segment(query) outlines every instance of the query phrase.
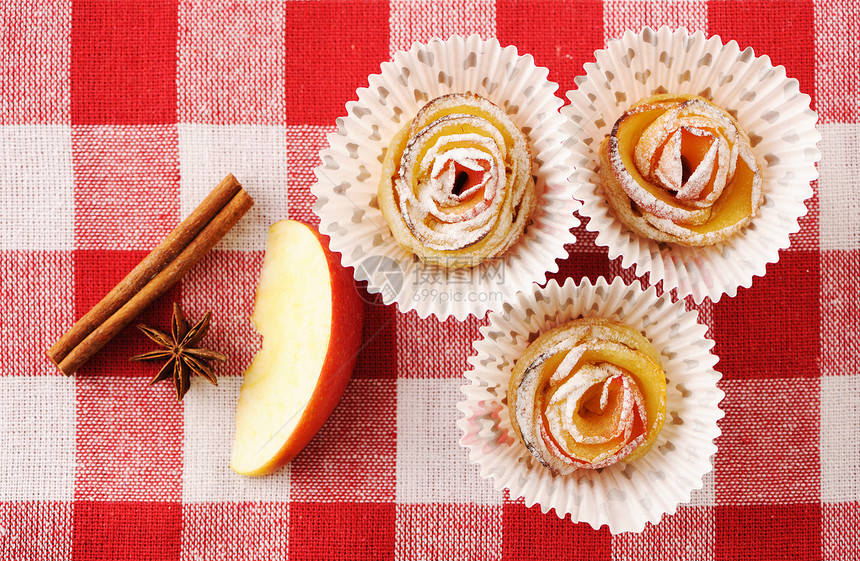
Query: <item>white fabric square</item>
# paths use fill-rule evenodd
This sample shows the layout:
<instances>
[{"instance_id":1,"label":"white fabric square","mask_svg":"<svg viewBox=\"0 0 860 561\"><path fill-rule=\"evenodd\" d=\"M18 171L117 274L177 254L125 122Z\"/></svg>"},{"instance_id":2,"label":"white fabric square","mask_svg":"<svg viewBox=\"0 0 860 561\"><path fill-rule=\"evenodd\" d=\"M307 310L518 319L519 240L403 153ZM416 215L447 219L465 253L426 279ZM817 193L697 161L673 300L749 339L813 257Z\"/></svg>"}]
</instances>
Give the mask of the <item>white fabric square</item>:
<instances>
[{"instance_id":1,"label":"white fabric square","mask_svg":"<svg viewBox=\"0 0 860 561\"><path fill-rule=\"evenodd\" d=\"M703 476L703 488L695 490L691 493L691 500L687 503L683 503L684 506L695 507L712 507L716 506L715 479L715 471L713 470Z\"/></svg>"},{"instance_id":2,"label":"white fabric square","mask_svg":"<svg viewBox=\"0 0 860 561\"><path fill-rule=\"evenodd\" d=\"M453 34L465 36L477 34L486 39L495 37L495 0L391 0L389 4L390 14L390 47L392 56L397 50L408 50L414 41L428 42L431 38L438 37L446 38Z\"/></svg>"},{"instance_id":3,"label":"white fabric square","mask_svg":"<svg viewBox=\"0 0 860 561\"><path fill-rule=\"evenodd\" d=\"M196 125L179 123L180 185L181 217L187 217L199 203L228 173L232 173L256 203L219 244L217 248L245 251L258 251L264 249L269 226L276 221L288 218L286 127L280 126L225 125Z\"/></svg>"},{"instance_id":4,"label":"white fabric square","mask_svg":"<svg viewBox=\"0 0 860 561\"><path fill-rule=\"evenodd\" d=\"M180 1L179 6L179 23L177 77L178 112L180 122L228 124L282 124L285 117L285 7L283 2L272 0L245 1L241 10L235 9L235 2L228 0L215 0L204 2Z\"/></svg>"},{"instance_id":5,"label":"white fabric square","mask_svg":"<svg viewBox=\"0 0 860 561\"><path fill-rule=\"evenodd\" d=\"M242 378L221 376L216 387L198 377L192 378L192 387L183 400L185 405L183 463L183 503L220 502L278 501L288 501L290 494L290 465L286 466L274 474L264 477L248 477L237 474L229 467L235 429L234 418Z\"/></svg>"},{"instance_id":6,"label":"white fabric square","mask_svg":"<svg viewBox=\"0 0 860 561\"><path fill-rule=\"evenodd\" d=\"M0 417L0 464L3 468L3 475L0 479L0 501L26 500L31 501L71 501L74 495L75 457L75 381L63 376L0 376L0 394L4 395L4 409Z\"/></svg>"},{"instance_id":7,"label":"white fabric square","mask_svg":"<svg viewBox=\"0 0 860 561\"><path fill-rule=\"evenodd\" d=\"M71 127L66 125L13 125L0 127L0 193L5 203L0 210L0 249L31 250L68 250L74 248L74 188L72 156Z\"/></svg>"},{"instance_id":8,"label":"white fabric square","mask_svg":"<svg viewBox=\"0 0 860 561\"><path fill-rule=\"evenodd\" d=\"M489 480L481 479L477 465L469 463L466 450L459 446L460 432L455 423L461 414L455 404L461 400L460 386L464 383L462 378L434 379L425 378L411 379L400 378L398 382L397 394L397 435L396 498L398 503L470 503L487 505L502 504L502 493L495 490Z\"/></svg>"},{"instance_id":9,"label":"white fabric square","mask_svg":"<svg viewBox=\"0 0 860 561\"><path fill-rule=\"evenodd\" d=\"M860 190L857 179L860 174L860 123L852 124L820 124L818 128L822 135L822 139L819 145L822 155L818 168L820 176L819 181L820 205L820 232L821 248L826 250L837 249L860 249Z\"/></svg>"},{"instance_id":10,"label":"white fabric square","mask_svg":"<svg viewBox=\"0 0 860 561\"><path fill-rule=\"evenodd\" d=\"M821 499L823 503L855 502L860 501L860 373L848 375L836 376L823 376L821 380L820 401L820 455Z\"/></svg>"},{"instance_id":11,"label":"white fabric square","mask_svg":"<svg viewBox=\"0 0 860 561\"><path fill-rule=\"evenodd\" d=\"M679 2L642 0L605 0L603 10L606 39L613 38L620 38L627 29L637 33L645 26L649 26L655 30L666 24L673 29L683 26L693 30L700 29L707 29L707 4L705 0L683 0Z\"/></svg>"}]
</instances>

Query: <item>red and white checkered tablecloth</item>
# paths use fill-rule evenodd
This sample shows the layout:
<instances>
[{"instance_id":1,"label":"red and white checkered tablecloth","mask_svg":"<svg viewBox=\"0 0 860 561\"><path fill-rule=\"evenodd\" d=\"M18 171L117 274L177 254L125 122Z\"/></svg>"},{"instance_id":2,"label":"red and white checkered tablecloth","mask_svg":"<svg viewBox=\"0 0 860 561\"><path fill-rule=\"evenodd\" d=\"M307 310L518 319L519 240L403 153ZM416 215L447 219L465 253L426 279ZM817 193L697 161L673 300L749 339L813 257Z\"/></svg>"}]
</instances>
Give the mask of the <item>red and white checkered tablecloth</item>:
<instances>
[{"instance_id":1,"label":"red and white checkered tablecloth","mask_svg":"<svg viewBox=\"0 0 860 561\"><path fill-rule=\"evenodd\" d=\"M254 0L8 0L0 6L0 416L0 560L505 559L716 559L860 560L860 188L860 8L856 0L751 1L471 0L362 2ZM726 395L714 470L688 505L641 533L614 535L528 508L482 479L458 443L459 391L481 320L436 322L380 305L366 305L365 348L342 402L316 439L292 464L271 477L251 479L235 475L228 466L234 408L242 373L261 342L249 320L268 224L287 217L316 223L310 191L319 150L355 91L396 51L435 36L476 33L531 54L564 94L604 42L631 29L665 24L721 35L785 65L820 116L822 160L809 214L780 261L736 297L697 306L715 342ZM243 220L184 280L143 314L142 322L166 326L174 299L196 320L209 308L215 315L207 346L229 354L216 389L198 378L181 404L168 383L146 388L155 367L127 360L151 345L129 327L72 379L59 374L43 352L172 229L228 171L236 175L257 203ZM634 277L581 227L557 278Z\"/></svg>"}]
</instances>

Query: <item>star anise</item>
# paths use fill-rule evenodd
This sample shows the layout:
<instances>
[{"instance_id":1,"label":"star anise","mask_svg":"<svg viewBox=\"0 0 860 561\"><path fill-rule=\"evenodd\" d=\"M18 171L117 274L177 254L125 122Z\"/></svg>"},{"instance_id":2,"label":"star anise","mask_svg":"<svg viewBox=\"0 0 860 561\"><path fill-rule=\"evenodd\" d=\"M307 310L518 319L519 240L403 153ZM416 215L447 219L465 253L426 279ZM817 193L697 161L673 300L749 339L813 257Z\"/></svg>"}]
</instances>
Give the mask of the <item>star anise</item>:
<instances>
[{"instance_id":1,"label":"star anise","mask_svg":"<svg viewBox=\"0 0 860 561\"><path fill-rule=\"evenodd\" d=\"M130 359L137 361L151 361L168 359L166 363L149 383L151 385L172 377L177 393L177 400L181 401L190 388L190 379L192 374L200 375L217 387L217 382L209 362L214 360L225 362L228 358L223 354L218 352L195 347L208 331L212 312L207 311L203 319L189 329L189 325L178 303L174 303L171 331L170 335L142 324L137 326L144 334L163 348L138 355Z\"/></svg>"}]
</instances>

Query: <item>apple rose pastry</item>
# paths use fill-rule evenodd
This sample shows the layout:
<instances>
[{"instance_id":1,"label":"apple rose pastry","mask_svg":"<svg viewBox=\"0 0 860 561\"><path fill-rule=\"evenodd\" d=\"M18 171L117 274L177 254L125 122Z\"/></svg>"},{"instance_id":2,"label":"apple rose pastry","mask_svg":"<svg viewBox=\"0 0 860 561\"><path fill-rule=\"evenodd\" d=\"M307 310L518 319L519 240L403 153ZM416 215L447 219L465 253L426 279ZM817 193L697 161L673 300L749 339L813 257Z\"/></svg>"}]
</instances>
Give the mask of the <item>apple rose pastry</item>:
<instances>
[{"instance_id":1,"label":"apple rose pastry","mask_svg":"<svg viewBox=\"0 0 860 561\"><path fill-rule=\"evenodd\" d=\"M639 101L620 117L600 148L600 177L609 204L621 221L639 235L659 241L691 246L705 246L721 242L744 227L757 212L763 200L761 170L752 150L749 137L727 111L698 96L662 94Z\"/></svg>"},{"instance_id":2,"label":"apple rose pastry","mask_svg":"<svg viewBox=\"0 0 860 561\"><path fill-rule=\"evenodd\" d=\"M620 461L629 461L644 455L655 441L664 423L666 411L666 381L657 350L642 334L628 325L602 318L583 318L574 320L541 335L529 345L514 367L507 398L513 428L528 450L544 465L556 474L567 474L578 468L603 468Z\"/></svg>"},{"instance_id":3,"label":"apple rose pastry","mask_svg":"<svg viewBox=\"0 0 860 561\"><path fill-rule=\"evenodd\" d=\"M473 94L451 94L436 98L423 107L412 121L394 137L385 155L378 195L379 206L397 243L426 262L453 268L470 267L500 255L517 241L528 224L536 204L535 182L531 172L531 158L526 138L504 111L486 99Z\"/></svg>"}]
</instances>

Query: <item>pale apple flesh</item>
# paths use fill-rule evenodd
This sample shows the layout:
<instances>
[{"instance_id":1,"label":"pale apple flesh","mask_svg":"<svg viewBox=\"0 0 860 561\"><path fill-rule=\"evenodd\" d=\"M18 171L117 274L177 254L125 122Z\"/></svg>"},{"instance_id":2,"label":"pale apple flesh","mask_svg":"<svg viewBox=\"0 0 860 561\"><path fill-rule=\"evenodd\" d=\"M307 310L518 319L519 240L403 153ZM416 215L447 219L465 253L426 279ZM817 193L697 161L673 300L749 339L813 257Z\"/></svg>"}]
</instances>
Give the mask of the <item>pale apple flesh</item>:
<instances>
[{"instance_id":1,"label":"pale apple flesh","mask_svg":"<svg viewBox=\"0 0 860 561\"><path fill-rule=\"evenodd\" d=\"M328 251L327 239L319 234L314 227L287 219L270 227L264 261L259 278L252 321L263 338L262 347L244 374L235 416L236 429L231 462L232 470L245 475L264 475L275 471L289 462L308 444L335 408L351 376L360 346L363 306L355 287L351 270L341 267L339 256Z\"/></svg>"}]
</instances>

